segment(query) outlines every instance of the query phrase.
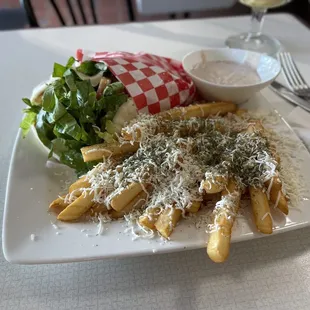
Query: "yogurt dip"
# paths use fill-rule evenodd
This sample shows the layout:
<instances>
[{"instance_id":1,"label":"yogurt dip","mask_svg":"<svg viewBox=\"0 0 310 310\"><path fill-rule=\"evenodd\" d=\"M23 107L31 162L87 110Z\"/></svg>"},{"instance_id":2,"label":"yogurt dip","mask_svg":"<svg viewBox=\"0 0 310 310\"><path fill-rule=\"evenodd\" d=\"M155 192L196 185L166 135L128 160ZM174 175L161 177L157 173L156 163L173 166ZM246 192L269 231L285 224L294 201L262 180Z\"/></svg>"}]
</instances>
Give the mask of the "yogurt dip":
<instances>
[{"instance_id":1,"label":"yogurt dip","mask_svg":"<svg viewBox=\"0 0 310 310\"><path fill-rule=\"evenodd\" d=\"M195 66L191 71L192 74L204 80L214 84L232 86L241 86L259 83L261 80L256 70L250 66L246 64L241 64L236 62L230 61L205 61Z\"/></svg>"}]
</instances>

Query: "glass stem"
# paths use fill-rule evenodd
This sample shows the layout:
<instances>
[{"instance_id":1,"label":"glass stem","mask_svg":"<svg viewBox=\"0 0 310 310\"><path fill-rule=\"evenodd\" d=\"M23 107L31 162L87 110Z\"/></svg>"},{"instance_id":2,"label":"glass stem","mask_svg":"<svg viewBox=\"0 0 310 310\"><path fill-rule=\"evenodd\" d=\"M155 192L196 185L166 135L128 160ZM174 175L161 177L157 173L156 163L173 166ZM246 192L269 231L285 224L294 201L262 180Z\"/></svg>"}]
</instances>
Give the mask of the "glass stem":
<instances>
[{"instance_id":1,"label":"glass stem","mask_svg":"<svg viewBox=\"0 0 310 310\"><path fill-rule=\"evenodd\" d=\"M263 25L265 13L267 12L267 9L252 8L251 26L251 30L249 34L249 38L257 37L261 35L261 32Z\"/></svg>"}]
</instances>

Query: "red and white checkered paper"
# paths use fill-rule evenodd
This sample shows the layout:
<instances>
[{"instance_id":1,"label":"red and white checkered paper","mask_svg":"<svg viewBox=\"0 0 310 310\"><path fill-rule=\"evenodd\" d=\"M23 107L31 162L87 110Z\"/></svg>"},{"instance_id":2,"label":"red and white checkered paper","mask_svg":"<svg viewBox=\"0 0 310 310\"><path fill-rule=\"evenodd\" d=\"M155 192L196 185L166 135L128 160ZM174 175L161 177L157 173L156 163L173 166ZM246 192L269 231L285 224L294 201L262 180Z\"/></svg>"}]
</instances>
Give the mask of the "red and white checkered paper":
<instances>
[{"instance_id":1,"label":"red and white checkered paper","mask_svg":"<svg viewBox=\"0 0 310 310\"><path fill-rule=\"evenodd\" d=\"M144 53L112 52L90 52L85 50L79 49L76 55L78 61L92 60L98 62L102 61L106 63L108 67L118 80L123 83L128 93L133 99L139 113L145 113L154 114L180 106L184 106L190 104L194 99L196 92L195 86L193 82L186 74L182 66L181 62L168 58Z\"/></svg>"}]
</instances>

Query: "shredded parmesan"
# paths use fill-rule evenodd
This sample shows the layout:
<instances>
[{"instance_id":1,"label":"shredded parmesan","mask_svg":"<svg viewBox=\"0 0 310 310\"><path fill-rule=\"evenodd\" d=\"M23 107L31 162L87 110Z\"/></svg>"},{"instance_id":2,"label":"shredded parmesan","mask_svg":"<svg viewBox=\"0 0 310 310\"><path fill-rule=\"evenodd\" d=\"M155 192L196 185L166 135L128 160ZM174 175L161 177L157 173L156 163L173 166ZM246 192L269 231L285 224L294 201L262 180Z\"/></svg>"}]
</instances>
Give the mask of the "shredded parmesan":
<instances>
[{"instance_id":1,"label":"shredded parmesan","mask_svg":"<svg viewBox=\"0 0 310 310\"><path fill-rule=\"evenodd\" d=\"M136 153L128 156L120 163L108 159L94 167L86 176L92 187L82 190L94 192L94 202L103 203L109 208L111 200L125 189L131 183L140 183L144 191L148 194L144 206L141 210L135 210L124 216L127 223L127 231L131 232L134 239L142 237L150 238L154 237L154 231L140 225L138 219L145 209L149 211L155 208L159 213L167 208L174 208L182 210L183 217L187 207L194 201L203 201L203 194L202 181L218 183L217 177L234 178L239 188L243 189L249 186L263 188L269 198L274 176L278 173L283 183L283 190L290 198L290 204L295 207L303 197L302 187L299 179L296 141L288 138L291 134L284 131L277 135L274 130L281 119L276 115L259 115L267 131L262 135L257 132L247 134L246 129L250 119L257 118L257 114L250 113L242 118L229 113L226 117L216 116L205 119L193 118L188 120L168 121L149 115L141 115L124 129L133 138L132 142L139 141L140 146ZM197 227L203 222L210 232L215 229L214 224L216 217L224 214L228 220L236 216L237 210L234 203L235 195L232 193L215 204L211 202L214 211L206 214ZM103 233L103 220L99 216L98 235ZM69 203L76 198L74 191L64 199ZM280 166L274 156L273 149L281 157ZM264 183L270 179L270 184L266 190ZM149 184L153 188L150 194L146 188ZM148 216L152 217L153 212L147 212Z\"/></svg>"},{"instance_id":2,"label":"shredded parmesan","mask_svg":"<svg viewBox=\"0 0 310 310\"><path fill-rule=\"evenodd\" d=\"M264 215L261 219L261 221L265 221L264 220L267 216L271 216L270 217L273 223L273 219L272 216L270 212L268 212L265 214Z\"/></svg>"},{"instance_id":3,"label":"shredded parmesan","mask_svg":"<svg viewBox=\"0 0 310 310\"><path fill-rule=\"evenodd\" d=\"M104 223L106 223L111 222L111 218L108 216L104 216L106 215L99 214L98 219L99 222L97 226L98 228L97 234L95 235L102 235L104 231Z\"/></svg>"}]
</instances>

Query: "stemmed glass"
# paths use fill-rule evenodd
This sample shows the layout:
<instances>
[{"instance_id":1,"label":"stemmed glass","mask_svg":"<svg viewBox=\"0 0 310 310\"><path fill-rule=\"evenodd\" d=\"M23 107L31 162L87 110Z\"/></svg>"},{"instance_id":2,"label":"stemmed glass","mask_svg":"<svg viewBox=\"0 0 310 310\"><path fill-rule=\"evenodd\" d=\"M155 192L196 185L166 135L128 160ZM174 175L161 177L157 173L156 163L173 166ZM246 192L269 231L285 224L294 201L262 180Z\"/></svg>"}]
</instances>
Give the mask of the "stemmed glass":
<instances>
[{"instance_id":1,"label":"stemmed glass","mask_svg":"<svg viewBox=\"0 0 310 310\"><path fill-rule=\"evenodd\" d=\"M276 55L281 48L281 43L276 39L270 36L261 33L265 14L269 8L273 8L281 6L291 2L291 0L239 0L239 2L252 8L251 28L250 32L237 35L229 37L226 41L226 45L232 48L237 48L255 51L272 55Z\"/></svg>"}]
</instances>

